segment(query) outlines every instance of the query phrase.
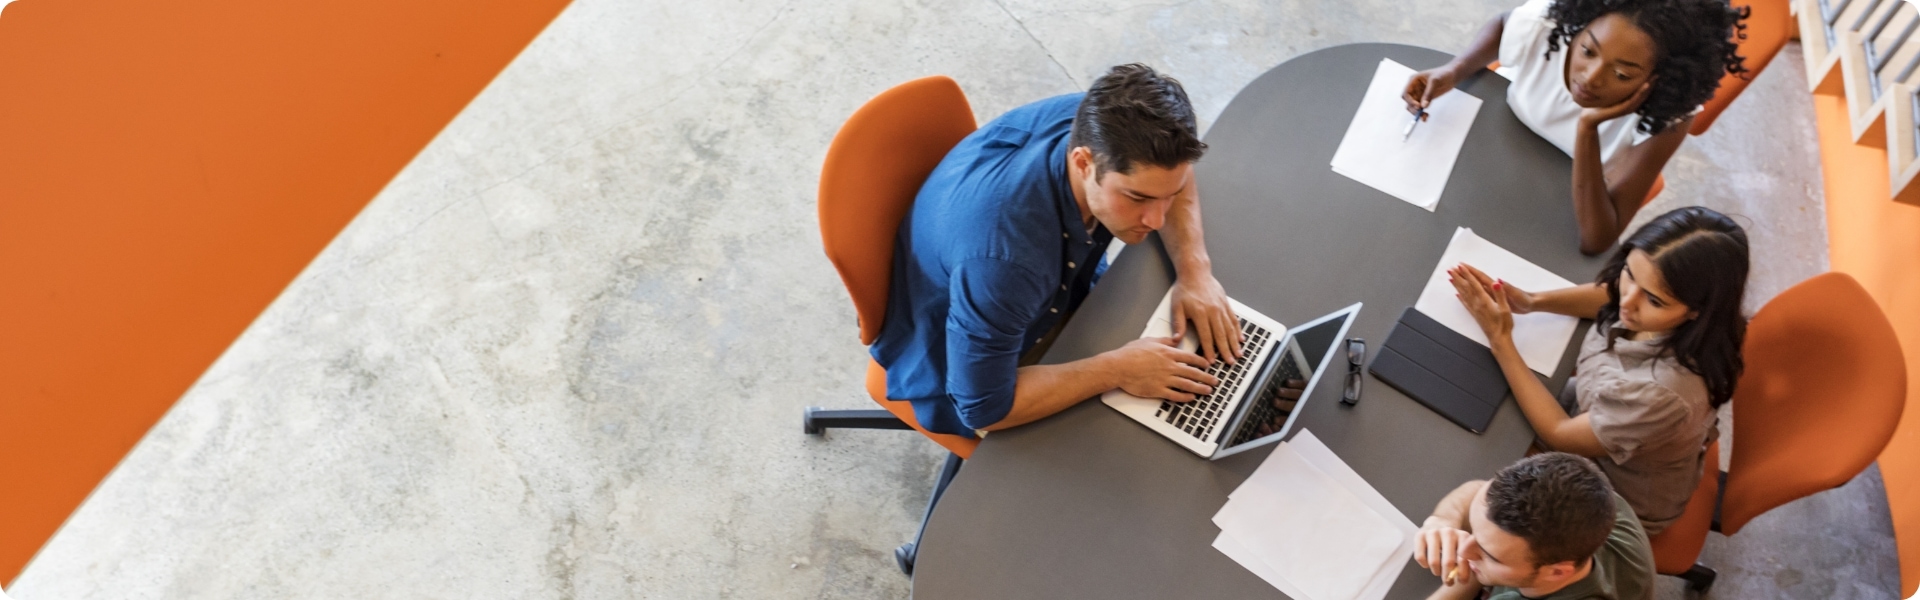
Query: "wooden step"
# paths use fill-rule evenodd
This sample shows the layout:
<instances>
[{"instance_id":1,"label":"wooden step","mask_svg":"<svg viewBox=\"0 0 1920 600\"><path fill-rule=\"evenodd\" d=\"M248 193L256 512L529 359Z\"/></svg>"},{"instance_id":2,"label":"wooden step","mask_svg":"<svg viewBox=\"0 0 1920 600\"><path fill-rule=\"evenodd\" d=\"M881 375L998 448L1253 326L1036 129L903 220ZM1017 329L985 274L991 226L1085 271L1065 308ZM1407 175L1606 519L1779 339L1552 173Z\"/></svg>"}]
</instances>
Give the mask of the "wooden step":
<instances>
[{"instance_id":1,"label":"wooden step","mask_svg":"<svg viewBox=\"0 0 1920 600\"><path fill-rule=\"evenodd\" d=\"M1888 95L1891 100L1886 111L1886 125L1885 134L1889 166L1890 186L1894 200L1908 204L1920 206L1920 96L1916 96L1916 87L1901 83L1893 86Z\"/></svg>"},{"instance_id":2,"label":"wooden step","mask_svg":"<svg viewBox=\"0 0 1920 600\"><path fill-rule=\"evenodd\" d=\"M1823 38L1839 41L1831 51L1840 55L1839 67L1844 92L1850 112L1853 138L1856 143L1882 148L1886 145L1884 118L1891 86L1914 73L1906 67L1920 54L1920 39L1914 36L1920 29L1920 12L1910 3L1897 0L1853 0L1836 20L1828 25L1832 31Z\"/></svg>"},{"instance_id":3,"label":"wooden step","mask_svg":"<svg viewBox=\"0 0 1920 600\"><path fill-rule=\"evenodd\" d=\"M1794 11L1798 14L1799 28L1802 33L1803 55L1806 65L1809 87L1815 94L1838 95L1843 93L1839 67L1840 54L1834 51L1840 44L1830 42L1825 34L1826 28L1819 5L1819 0L1797 0Z\"/></svg>"},{"instance_id":4,"label":"wooden step","mask_svg":"<svg viewBox=\"0 0 1920 600\"><path fill-rule=\"evenodd\" d=\"M1880 148L1885 148L1885 105L1876 101L1874 90L1870 80L1865 51L1864 35L1856 32L1844 31L1837 33L1842 42L1836 53L1840 55L1840 69L1852 130L1852 138L1855 143Z\"/></svg>"},{"instance_id":5,"label":"wooden step","mask_svg":"<svg viewBox=\"0 0 1920 600\"><path fill-rule=\"evenodd\" d=\"M1794 7L1801 38L1810 87L1815 94L1843 97L1852 140L1858 145L1886 150L1891 199L1920 207L1920 101L1914 96L1920 88L1920 8L1906 0L1796 0Z\"/></svg>"}]
</instances>

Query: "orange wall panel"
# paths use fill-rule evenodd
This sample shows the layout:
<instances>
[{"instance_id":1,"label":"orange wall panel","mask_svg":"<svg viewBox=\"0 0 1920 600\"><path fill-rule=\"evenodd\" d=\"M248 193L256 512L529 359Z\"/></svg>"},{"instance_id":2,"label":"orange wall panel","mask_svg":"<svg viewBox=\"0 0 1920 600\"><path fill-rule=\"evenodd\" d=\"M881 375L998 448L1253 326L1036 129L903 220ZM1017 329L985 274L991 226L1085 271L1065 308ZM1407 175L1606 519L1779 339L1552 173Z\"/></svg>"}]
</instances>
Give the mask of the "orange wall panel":
<instances>
[{"instance_id":1,"label":"orange wall panel","mask_svg":"<svg viewBox=\"0 0 1920 600\"><path fill-rule=\"evenodd\" d=\"M1891 201L1886 151L1853 144L1845 100L1841 96L1813 95L1817 115L1825 181L1831 269L1852 275L1870 292L1892 323L1901 342L1907 366L1908 404L1894 437L1879 458L1902 564L1902 597L1911 596L1920 585L1920 405L1920 324L1920 208Z\"/></svg>"},{"instance_id":2,"label":"orange wall panel","mask_svg":"<svg viewBox=\"0 0 1920 600\"><path fill-rule=\"evenodd\" d=\"M243 0L19 0L0 12L0 482L0 579L10 580L135 443L344 225L564 8L567 0L336 0L322 3Z\"/></svg>"}]
</instances>

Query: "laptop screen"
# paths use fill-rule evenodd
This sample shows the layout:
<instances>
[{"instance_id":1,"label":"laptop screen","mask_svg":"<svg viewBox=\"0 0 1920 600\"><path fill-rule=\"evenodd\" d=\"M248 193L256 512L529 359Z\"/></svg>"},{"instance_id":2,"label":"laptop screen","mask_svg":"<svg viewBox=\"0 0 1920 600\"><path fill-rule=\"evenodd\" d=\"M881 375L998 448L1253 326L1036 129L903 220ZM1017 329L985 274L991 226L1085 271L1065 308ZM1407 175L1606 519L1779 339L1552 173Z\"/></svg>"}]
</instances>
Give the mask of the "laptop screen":
<instances>
[{"instance_id":1,"label":"laptop screen","mask_svg":"<svg viewBox=\"0 0 1920 600\"><path fill-rule=\"evenodd\" d=\"M1338 318L1326 320L1292 334L1308 364L1306 368L1310 371L1318 371L1327 356L1332 352L1345 319Z\"/></svg>"},{"instance_id":2,"label":"laptop screen","mask_svg":"<svg viewBox=\"0 0 1920 600\"><path fill-rule=\"evenodd\" d=\"M1272 359L1275 363L1245 409L1243 418L1224 445L1228 447L1266 441L1283 433L1300 401L1288 398L1287 390L1292 389L1304 396L1307 385L1333 354L1340 337L1353 313L1349 311L1342 311L1290 331L1285 346L1280 347Z\"/></svg>"}]
</instances>

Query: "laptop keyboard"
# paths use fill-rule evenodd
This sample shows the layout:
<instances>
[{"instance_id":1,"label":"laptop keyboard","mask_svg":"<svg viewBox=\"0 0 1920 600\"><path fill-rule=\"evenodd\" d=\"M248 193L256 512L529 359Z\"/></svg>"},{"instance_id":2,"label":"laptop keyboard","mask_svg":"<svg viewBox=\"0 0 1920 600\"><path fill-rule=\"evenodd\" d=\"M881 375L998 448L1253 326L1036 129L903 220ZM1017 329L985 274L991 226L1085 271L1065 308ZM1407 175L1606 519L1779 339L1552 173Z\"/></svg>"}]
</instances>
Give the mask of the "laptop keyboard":
<instances>
[{"instance_id":1,"label":"laptop keyboard","mask_svg":"<svg viewBox=\"0 0 1920 600\"><path fill-rule=\"evenodd\" d=\"M1216 427L1223 419L1222 413L1254 366L1250 360L1242 360L1233 365L1217 360L1205 370L1220 379L1220 385L1216 386L1212 394L1199 396L1191 402L1179 403L1164 400L1156 413L1157 417L1201 440L1207 440ZM1247 348L1260 348L1269 337L1269 333L1264 329L1242 318L1239 323L1244 337L1242 347Z\"/></svg>"}]
</instances>

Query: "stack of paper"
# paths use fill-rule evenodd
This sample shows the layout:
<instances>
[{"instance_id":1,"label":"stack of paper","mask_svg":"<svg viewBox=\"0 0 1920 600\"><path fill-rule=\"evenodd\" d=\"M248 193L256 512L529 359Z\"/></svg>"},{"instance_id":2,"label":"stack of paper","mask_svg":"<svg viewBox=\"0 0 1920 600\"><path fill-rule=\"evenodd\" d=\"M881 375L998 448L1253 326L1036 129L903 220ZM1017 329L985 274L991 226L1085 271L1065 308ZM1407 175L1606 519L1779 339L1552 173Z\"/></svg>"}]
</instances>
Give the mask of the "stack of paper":
<instances>
[{"instance_id":1,"label":"stack of paper","mask_svg":"<svg viewBox=\"0 0 1920 600\"><path fill-rule=\"evenodd\" d=\"M1573 283L1523 258L1482 238L1463 226L1457 230L1417 301L1415 308L1447 327L1483 345L1488 345L1489 341L1483 329L1455 296L1457 292L1449 280L1446 271L1460 264L1470 265L1498 280L1503 280L1523 290L1537 292L1572 287ZM1516 346L1526 363L1533 371L1550 376L1558 365L1579 322L1575 317L1537 312L1514 316L1512 336Z\"/></svg>"},{"instance_id":2,"label":"stack of paper","mask_svg":"<svg viewBox=\"0 0 1920 600\"><path fill-rule=\"evenodd\" d=\"M1213 546L1295 600L1378 600L1384 597L1410 557L1417 539L1417 527L1308 431L1303 430L1291 441L1278 445L1261 466L1234 492L1212 521L1222 529Z\"/></svg>"},{"instance_id":3,"label":"stack of paper","mask_svg":"<svg viewBox=\"0 0 1920 600\"><path fill-rule=\"evenodd\" d=\"M1401 95L1414 70L1391 60L1383 59L1341 143L1330 162L1333 171L1430 211L1435 208L1482 102L1479 98L1460 91L1452 91L1430 100L1427 119L1412 129L1411 135L1403 135L1412 118Z\"/></svg>"}]
</instances>

